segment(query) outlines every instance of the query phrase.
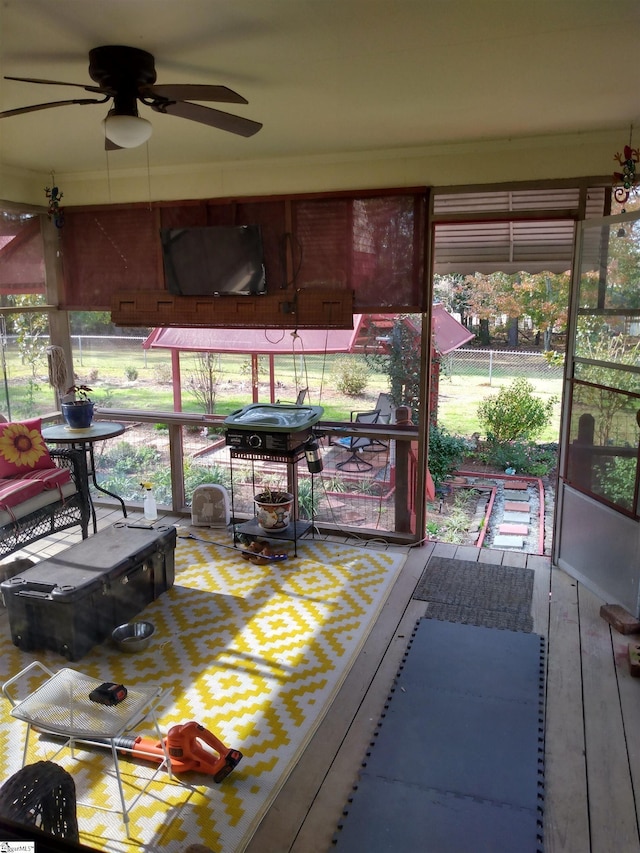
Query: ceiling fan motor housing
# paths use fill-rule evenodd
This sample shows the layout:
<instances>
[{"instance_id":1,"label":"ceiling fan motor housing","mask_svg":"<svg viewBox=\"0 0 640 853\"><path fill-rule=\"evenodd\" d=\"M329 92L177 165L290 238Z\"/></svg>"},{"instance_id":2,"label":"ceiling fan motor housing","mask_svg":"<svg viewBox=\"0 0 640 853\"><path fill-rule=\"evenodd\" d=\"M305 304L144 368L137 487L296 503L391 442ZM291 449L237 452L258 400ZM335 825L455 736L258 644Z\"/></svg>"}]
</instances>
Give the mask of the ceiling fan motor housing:
<instances>
[{"instance_id":1,"label":"ceiling fan motor housing","mask_svg":"<svg viewBox=\"0 0 640 853\"><path fill-rule=\"evenodd\" d=\"M89 50L89 75L99 86L113 94L128 91L137 96L139 87L150 86L156 81L156 74L154 58L151 54L141 49L125 46L103 46Z\"/></svg>"}]
</instances>

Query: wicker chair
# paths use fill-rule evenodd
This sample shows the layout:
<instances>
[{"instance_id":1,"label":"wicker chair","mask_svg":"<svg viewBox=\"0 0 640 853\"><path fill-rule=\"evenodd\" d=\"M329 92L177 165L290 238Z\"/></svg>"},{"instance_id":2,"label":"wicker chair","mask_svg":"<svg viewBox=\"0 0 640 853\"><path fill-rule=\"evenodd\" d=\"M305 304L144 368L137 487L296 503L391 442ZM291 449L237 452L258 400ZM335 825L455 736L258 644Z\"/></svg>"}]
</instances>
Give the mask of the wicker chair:
<instances>
[{"instance_id":1,"label":"wicker chair","mask_svg":"<svg viewBox=\"0 0 640 853\"><path fill-rule=\"evenodd\" d=\"M58 467L69 469L77 491L65 499L56 500L15 521L10 521L0 528L0 558L4 558L37 540L61 531L80 525L83 538L87 538L89 522L91 517L91 505L86 466L86 459L83 451L72 449L51 449L50 455Z\"/></svg>"},{"instance_id":2,"label":"wicker chair","mask_svg":"<svg viewBox=\"0 0 640 853\"><path fill-rule=\"evenodd\" d=\"M35 827L41 831L55 837L77 842L79 838L76 810L76 799L75 784L71 775L60 766L50 761L41 761L27 765L10 777L0 788L0 818Z\"/></svg>"}]
</instances>

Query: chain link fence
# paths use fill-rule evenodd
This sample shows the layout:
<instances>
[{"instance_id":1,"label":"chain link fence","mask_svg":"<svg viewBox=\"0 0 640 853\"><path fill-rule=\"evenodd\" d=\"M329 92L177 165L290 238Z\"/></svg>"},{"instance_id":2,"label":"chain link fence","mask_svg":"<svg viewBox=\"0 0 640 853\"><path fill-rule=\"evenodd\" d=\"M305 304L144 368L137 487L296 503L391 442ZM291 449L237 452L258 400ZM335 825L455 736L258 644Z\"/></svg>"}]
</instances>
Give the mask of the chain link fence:
<instances>
[{"instance_id":1,"label":"chain link fence","mask_svg":"<svg viewBox=\"0 0 640 853\"><path fill-rule=\"evenodd\" d=\"M549 360L542 352L529 352L502 350L460 348L441 358L441 375L473 376L482 378L490 385L495 384L499 386L516 378L537 379L556 381L561 381L563 374L563 357L555 352Z\"/></svg>"},{"instance_id":2,"label":"chain link fence","mask_svg":"<svg viewBox=\"0 0 640 853\"><path fill-rule=\"evenodd\" d=\"M545 400L552 399L554 404L552 421L538 440L545 442L557 442L559 434L563 371L563 357L557 354L548 359L542 352L461 348L442 357L440 367L437 423L453 434L469 437L484 432L477 415L479 404L488 397L494 396L501 387L508 386L516 379L523 378L530 382L536 395Z\"/></svg>"}]
</instances>

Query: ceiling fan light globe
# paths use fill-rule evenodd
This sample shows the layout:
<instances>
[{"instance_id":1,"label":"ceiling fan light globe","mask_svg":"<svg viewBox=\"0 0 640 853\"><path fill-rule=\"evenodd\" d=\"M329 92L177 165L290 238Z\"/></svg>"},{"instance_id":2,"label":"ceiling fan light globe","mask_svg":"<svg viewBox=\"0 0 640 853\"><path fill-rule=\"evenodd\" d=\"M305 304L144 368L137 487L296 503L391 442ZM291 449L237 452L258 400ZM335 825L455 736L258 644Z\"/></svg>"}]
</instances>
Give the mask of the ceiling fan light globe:
<instances>
[{"instance_id":1,"label":"ceiling fan light globe","mask_svg":"<svg viewBox=\"0 0 640 853\"><path fill-rule=\"evenodd\" d=\"M106 137L116 145L122 148L134 148L143 144L150 138L153 128L152 124L145 119L134 115L119 114L110 112L103 121Z\"/></svg>"}]
</instances>

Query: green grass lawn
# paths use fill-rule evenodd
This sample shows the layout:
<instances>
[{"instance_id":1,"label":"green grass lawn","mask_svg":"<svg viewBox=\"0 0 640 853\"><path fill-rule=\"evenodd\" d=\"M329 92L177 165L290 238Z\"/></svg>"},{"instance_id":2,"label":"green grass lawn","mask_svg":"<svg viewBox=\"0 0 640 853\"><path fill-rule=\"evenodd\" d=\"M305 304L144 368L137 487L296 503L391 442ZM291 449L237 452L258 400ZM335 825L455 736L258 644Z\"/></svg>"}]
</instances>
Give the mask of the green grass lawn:
<instances>
[{"instance_id":1,"label":"green grass lawn","mask_svg":"<svg viewBox=\"0 0 640 853\"><path fill-rule=\"evenodd\" d=\"M489 385L485 378L471 375L441 376L439 388L438 423L451 433L468 437L482 430L477 414L478 405L485 398L496 394L501 386L510 384L514 376L503 376ZM548 378L542 379L530 378L529 380L534 387L537 395L545 401L552 397L558 398L553 408L553 420L537 440L543 443L558 442L560 427L560 401L562 390L562 380Z\"/></svg>"},{"instance_id":2,"label":"green grass lawn","mask_svg":"<svg viewBox=\"0 0 640 853\"><path fill-rule=\"evenodd\" d=\"M160 350L143 351L141 345L115 338L110 341L83 341L82 350L74 348L75 384L87 384L92 390L91 397L97 405L105 407L174 411L170 353ZM277 356L274 361L275 399L294 402L299 388L310 388L310 403L324 407L324 418L328 420L349 420L350 410L369 410L380 392L389 390L387 380L383 374L371 373L365 393L357 397L347 397L336 390L336 381L332 373L333 356ZM39 364L33 384L29 366L22 364L18 352L8 350L6 357L7 382L0 390L0 411L7 411L6 394L8 389L12 417L25 417L51 411L54 407L54 395L49 385L46 360ZM218 361L219 380L216 397L216 414L225 415L252 402L253 398L249 357L221 354ZM205 411L187 386L197 364L196 354L181 353L182 411L196 413ZM268 358L260 358L259 383L259 401L268 402L270 398Z\"/></svg>"},{"instance_id":3,"label":"green grass lawn","mask_svg":"<svg viewBox=\"0 0 640 853\"><path fill-rule=\"evenodd\" d=\"M119 338L95 340L83 339L81 351L73 337L76 383L90 385L94 402L103 407L172 411L174 407L171 379L171 359L168 351L160 350L143 351L141 343ZM336 356L302 355L275 357L276 399L293 402L299 389L309 387L311 404L324 406L324 420L349 420L351 411L372 409L379 393L389 391L388 377L384 374L371 372L365 393L356 397L349 397L337 391L332 366ZM512 376L502 376L489 385L485 376L456 373L451 376L443 372L440 379L438 422L451 433L466 436L482 431L476 413L480 401L496 392L501 385L510 383ZM0 390L0 411L7 412L6 393L8 389L12 418L25 417L52 411L54 407L54 396L48 382L46 359L38 367L34 386L29 385L31 373L29 366L21 363L17 350L9 348L6 354L6 383ZM216 413L224 416L252 402L250 360L248 356L221 354L217 364L220 375L216 399ZM183 412L202 412L203 408L187 388L196 364L196 354L180 353ZM560 397L562 386L561 379L530 379L541 398ZM259 401L268 402L270 398L268 360L263 356L260 360ZM560 406L559 401L554 407L554 420L539 440L545 442L558 441Z\"/></svg>"}]
</instances>

